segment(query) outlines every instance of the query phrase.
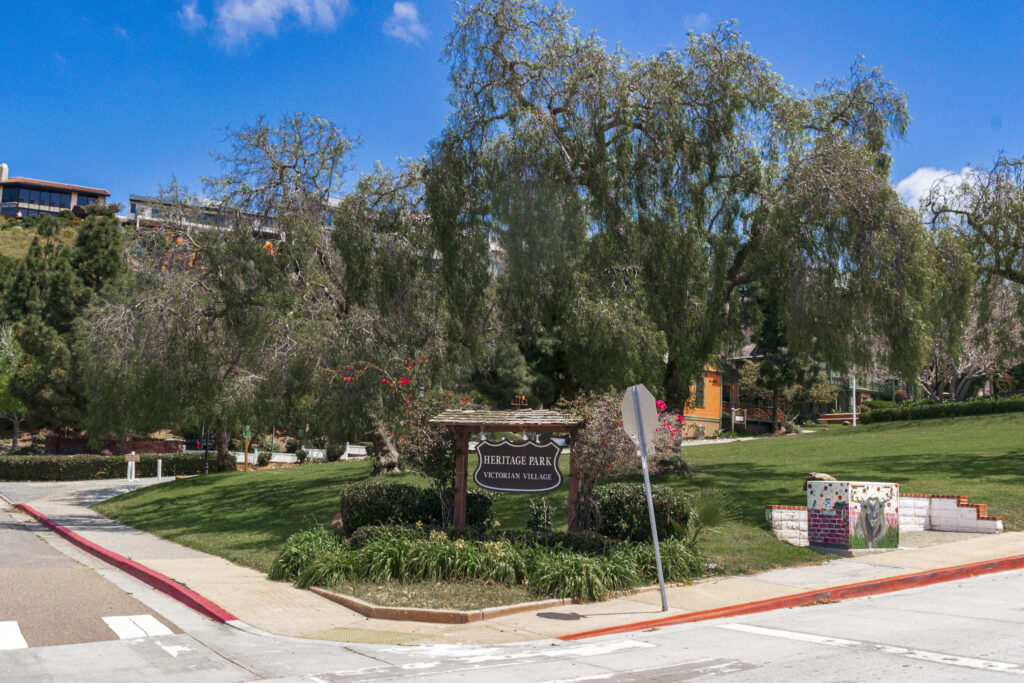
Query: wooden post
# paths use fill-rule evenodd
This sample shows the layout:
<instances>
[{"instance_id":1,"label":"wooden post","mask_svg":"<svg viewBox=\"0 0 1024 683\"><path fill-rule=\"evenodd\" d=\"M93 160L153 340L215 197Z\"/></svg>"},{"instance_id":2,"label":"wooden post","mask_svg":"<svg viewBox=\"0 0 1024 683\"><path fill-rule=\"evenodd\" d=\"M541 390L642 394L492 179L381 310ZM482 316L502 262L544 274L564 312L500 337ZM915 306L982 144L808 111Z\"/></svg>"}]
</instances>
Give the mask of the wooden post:
<instances>
[{"instance_id":1,"label":"wooden post","mask_svg":"<svg viewBox=\"0 0 1024 683\"><path fill-rule=\"evenodd\" d=\"M577 502L579 491L579 475L576 464L575 453L575 429L569 435L570 454L569 452L570 462L569 487L568 506L569 531L574 532L579 531L579 521L576 514Z\"/></svg>"},{"instance_id":2,"label":"wooden post","mask_svg":"<svg viewBox=\"0 0 1024 683\"><path fill-rule=\"evenodd\" d=\"M467 472L469 437L469 428L456 427L456 450L457 448L455 471L455 494L453 518L453 526L460 528L465 528L467 519Z\"/></svg>"}]
</instances>

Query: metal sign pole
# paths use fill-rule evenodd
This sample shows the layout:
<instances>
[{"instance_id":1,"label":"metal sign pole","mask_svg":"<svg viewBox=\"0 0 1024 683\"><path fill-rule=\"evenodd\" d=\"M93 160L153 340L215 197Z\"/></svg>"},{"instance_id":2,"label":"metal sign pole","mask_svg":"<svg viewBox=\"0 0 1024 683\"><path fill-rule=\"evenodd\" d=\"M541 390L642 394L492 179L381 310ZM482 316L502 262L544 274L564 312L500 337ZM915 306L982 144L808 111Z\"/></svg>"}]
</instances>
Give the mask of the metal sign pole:
<instances>
[{"instance_id":1,"label":"metal sign pole","mask_svg":"<svg viewBox=\"0 0 1024 683\"><path fill-rule=\"evenodd\" d=\"M640 405L640 399L637 386L631 387L639 435L638 436L647 501L657 568L663 612L668 611L667 600L655 518L647 458L647 445Z\"/></svg>"}]
</instances>

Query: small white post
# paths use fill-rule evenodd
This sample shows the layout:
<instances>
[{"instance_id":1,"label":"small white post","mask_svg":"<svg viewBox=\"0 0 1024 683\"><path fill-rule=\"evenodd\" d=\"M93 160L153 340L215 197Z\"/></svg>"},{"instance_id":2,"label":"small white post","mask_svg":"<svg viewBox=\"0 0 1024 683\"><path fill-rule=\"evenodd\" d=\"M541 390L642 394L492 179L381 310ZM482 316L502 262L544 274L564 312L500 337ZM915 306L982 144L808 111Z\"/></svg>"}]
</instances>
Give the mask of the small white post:
<instances>
[{"instance_id":1,"label":"small white post","mask_svg":"<svg viewBox=\"0 0 1024 683\"><path fill-rule=\"evenodd\" d=\"M162 478L162 459L158 459L157 468L157 478L159 482Z\"/></svg>"}]
</instances>

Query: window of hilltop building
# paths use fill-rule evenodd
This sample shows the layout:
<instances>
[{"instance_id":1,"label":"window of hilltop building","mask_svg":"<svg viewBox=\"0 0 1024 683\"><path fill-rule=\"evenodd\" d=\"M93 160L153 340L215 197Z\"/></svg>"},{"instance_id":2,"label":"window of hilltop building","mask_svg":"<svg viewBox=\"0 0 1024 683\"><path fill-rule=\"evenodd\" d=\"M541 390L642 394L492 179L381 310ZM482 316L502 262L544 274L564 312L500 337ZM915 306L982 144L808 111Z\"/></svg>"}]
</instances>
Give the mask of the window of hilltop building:
<instances>
[{"instance_id":1,"label":"window of hilltop building","mask_svg":"<svg viewBox=\"0 0 1024 683\"><path fill-rule=\"evenodd\" d=\"M19 197L19 188L15 187L4 187L2 194L2 202L17 202Z\"/></svg>"},{"instance_id":2,"label":"window of hilltop building","mask_svg":"<svg viewBox=\"0 0 1024 683\"><path fill-rule=\"evenodd\" d=\"M92 196L79 194L77 202L77 205L83 207L91 205L97 201L97 196Z\"/></svg>"},{"instance_id":3,"label":"window of hilltop building","mask_svg":"<svg viewBox=\"0 0 1024 683\"><path fill-rule=\"evenodd\" d=\"M698 374L695 380L694 405L698 408L705 408L705 380L703 372Z\"/></svg>"}]
</instances>

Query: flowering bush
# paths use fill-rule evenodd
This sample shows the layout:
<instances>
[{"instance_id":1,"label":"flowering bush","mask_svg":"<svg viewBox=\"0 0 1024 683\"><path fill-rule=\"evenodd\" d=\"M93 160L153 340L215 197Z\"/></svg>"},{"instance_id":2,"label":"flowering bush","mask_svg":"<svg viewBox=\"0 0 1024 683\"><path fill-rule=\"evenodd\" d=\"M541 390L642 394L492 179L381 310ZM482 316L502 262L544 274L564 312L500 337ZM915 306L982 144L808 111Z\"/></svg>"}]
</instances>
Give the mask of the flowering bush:
<instances>
[{"instance_id":1,"label":"flowering bush","mask_svg":"<svg viewBox=\"0 0 1024 683\"><path fill-rule=\"evenodd\" d=\"M580 476L580 491L576 513L581 529L590 529L598 526L600 514L592 492L603 478L619 477L638 472L641 464L636 445L626 433L621 421L621 396L613 393L605 394L586 393L573 400L560 403L560 407L574 412L585 420L584 426L577 434L573 449L574 465ZM655 432L655 453L649 455L648 469L653 475L668 469L687 471L679 456L684 422L682 415L668 412L664 401L658 401L660 422Z\"/></svg>"}]
</instances>

